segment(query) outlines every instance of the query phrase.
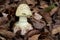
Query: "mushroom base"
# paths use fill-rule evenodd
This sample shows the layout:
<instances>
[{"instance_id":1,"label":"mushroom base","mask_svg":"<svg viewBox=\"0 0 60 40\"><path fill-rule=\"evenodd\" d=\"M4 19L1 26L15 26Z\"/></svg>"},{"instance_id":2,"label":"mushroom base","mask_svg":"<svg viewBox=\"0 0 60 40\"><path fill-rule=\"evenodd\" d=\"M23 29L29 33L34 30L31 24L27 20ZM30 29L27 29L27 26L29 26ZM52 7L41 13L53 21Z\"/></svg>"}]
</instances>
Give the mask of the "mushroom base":
<instances>
[{"instance_id":1,"label":"mushroom base","mask_svg":"<svg viewBox=\"0 0 60 40\"><path fill-rule=\"evenodd\" d=\"M25 17L20 17L19 20L20 21L15 24L14 33L15 33L20 30L21 30L21 35L25 35L28 31L33 29L32 25L27 22L27 18Z\"/></svg>"}]
</instances>

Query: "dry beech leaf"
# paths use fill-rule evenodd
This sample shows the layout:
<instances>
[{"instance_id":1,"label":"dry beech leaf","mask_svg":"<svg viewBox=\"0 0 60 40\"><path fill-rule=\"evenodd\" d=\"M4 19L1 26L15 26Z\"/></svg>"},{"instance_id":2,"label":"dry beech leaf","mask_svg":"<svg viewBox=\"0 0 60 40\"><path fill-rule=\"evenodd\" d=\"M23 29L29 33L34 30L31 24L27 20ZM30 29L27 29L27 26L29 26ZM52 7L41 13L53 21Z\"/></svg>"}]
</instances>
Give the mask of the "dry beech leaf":
<instances>
[{"instance_id":1,"label":"dry beech leaf","mask_svg":"<svg viewBox=\"0 0 60 40\"><path fill-rule=\"evenodd\" d=\"M35 8L31 8L33 9L32 12L38 13L40 11L36 6Z\"/></svg>"},{"instance_id":2,"label":"dry beech leaf","mask_svg":"<svg viewBox=\"0 0 60 40\"><path fill-rule=\"evenodd\" d=\"M16 38L15 36L15 40L22 40L24 39L20 37Z\"/></svg>"},{"instance_id":3,"label":"dry beech leaf","mask_svg":"<svg viewBox=\"0 0 60 40\"><path fill-rule=\"evenodd\" d=\"M49 38L44 38L46 39L42 39L45 40L52 40Z\"/></svg>"},{"instance_id":4,"label":"dry beech leaf","mask_svg":"<svg viewBox=\"0 0 60 40\"><path fill-rule=\"evenodd\" d=\"M60 17L60 8L58 8L58 14Z\"/></svg>"},{"instance_id":5,"label":"dry beech leaf","mask_svg":"<svg viewBox=\"0 0 60 40\"><path fill-rule=\"evenodd\" d=\"M27 4L32 5L32 6L30 7L35 6L36 2L33 0L26 0Z\"/></svg>"},{"instance_id":6,"label":"dry beech leaf","mask_svg":"<svg viewBox=\"0 0 60 40\"><path fill-rule=\"evenodd\" d=\"M8 15L9 14L3 13L2 12L3 17L7 17Z\"/></svg>"},{"instance_id":7,"label":"dry beech leaf","mask_svg":"<svg viewBox=\"0 0 60 40\"><path fill-rule=\"evenodd\" d=\"M9 31L5 30L0 30L0 34L4 36L5 37L9 38L13 38L15 35L15 34Z\"/></svg>"},{"instance_id":8,"label":"dry beech leaf","mask_svg":"<svg viewBox=\"0 0 60 40\"><path fill-rule=\"evenodd\" d=\"M8 19L7 17L0 17L0 25L7 23Z\"/></svg>"},{"instance_id":9,"label":"dry beech leaf","mask_svg":"<svg viewBox=\"0 0 60 40\"><path fill-rule=\"evenodd\" d=\"M37 13L35 13L33 17L37 20L40 21L42 18L42 16Z\"/></svg>"},{"instance_id":10,"label":"dry beech leaf","mask_svg":"<svg viewBox=\"0 0 60 40\"><path fill-rule=\"evenodd\" d=\"M47 23L50 24L52 23L52 19L50 15L50 13L44 12L42 10L41 14Z\"/></svg>"},{"instance_id":11,"label":"dry beech leaf","mask_svg":"<svg viewBox=\"0 0 60 40\"><path fill-rule=\"evenodd\" d=\"M5 6L4 5L0 5L0 12L2 12L5 8L4 9Z\"/></svg>"},{"instance_id":12,"label":"dry beech leaf","mask_svg":"<svg viewBox=\"0 0 60 40\"><path fill-rule=\"evenodd\" d=\"M52 30L52 34L55 34L60 32L60 25L55 25L53 26L54 28Z\"/></svg>"},{"instance_id":13,"label":"dry beech leaf","mask_svg":"<svg viewBox=\"0 0 60 40\"><path fill-rule=\"evenodd\" d=\"M1 14L4 16L0 17L0 25L5 24L8 22L8 18L7 15L9 14L3 13Z\"/></svg>"},{"instance_id":14,"label":"dry beech leaf","mask_svg":"<svg viewBox=\"0 0 60 40\"><path fill-rule=\"evenodd\" d=\"M35 29L34 29L30 31L28 32L27 32L26 36L29 37L30 37L36 34L40 34L40 31Z\"/></svg>"},{"instance_id":15,"label":"dry beech leaf","mask_svg":"<svg viewBox=\"0 0 60 40\"><path fill-rule=\"evenodd\" d=\"M41 4L40 8L44 8L43 9L49 6L47 4L45 1L41 1L40 6Z\"/></svg>"},{"instance_id":16,"label":"dry beech leaf","mask_svg":"<svg viewBox=\"0 0 60 40\"><path fill-rule=\"evenodd\" d=\"M37 34L40 34L40 31L35 29L32 30L26 33L24 40L26 40L33 36Z\"/></svg>"},{"instance_id":17,"label":"dry beech leaf","mask_svg":"<svg viewBox=\"0 0 60 40\"><path fill-rule=\"evenodd\" d=\"M58 7L53 8L50 12L51 17L58 9Z\"/></svg>"},{"instance_id":18,"label":"dry beech leaf","mask_svg":"<svg viewBox=\"0 0 60 40\"><path fill-rule=\"evenodd\" d=\"M43 21L42 20L38 21L34 19L32 19L32 21L34 28L39 29L41 29L46 26L46 23Z\"/></svg>"},{"instance_id":19,"label":"dry beech leaf","mask_svg":"<svg viewBox=\"0 0 60 40\"><path fill-rule=\"evenodd\" d=\"M60 25L60 20L55 20L56 24L55 22L56 26L57 24Z\"/></svg>"},{"instance_id":20,"label":"dry beech leaf","mask_svg":"<svg viewBox=\"0 0 60 40\"><path fill-rule=\"evenodd\" d=\"M35 34L37 35L33 35L31 38L30 36L28 40L38 40L38 37L41 35L39 34Z\"/></svg>"},{"instance_id":21,"label":"dry beech leaf","mask_svg":"<svg viewBox=\"0 0 60 40\"><path fill-rule=\"evenodd\" d=\"M14 4L14 3L10 5L12 7L17 7L17 4ZM13 6L13 5L14 5L15 6Z\"/></svg>"},{"instance_id":22,"label":"dry beech leaf","mask_svg":"<svg viewBox=\"0 0 60 40\"><path fill-rule=\"evenodd\" d=\"M9 25L7 24L2 24L4 25L0 25L0 29L8 30L9 28L8 29Z\"/></svg>"}]
</instances>

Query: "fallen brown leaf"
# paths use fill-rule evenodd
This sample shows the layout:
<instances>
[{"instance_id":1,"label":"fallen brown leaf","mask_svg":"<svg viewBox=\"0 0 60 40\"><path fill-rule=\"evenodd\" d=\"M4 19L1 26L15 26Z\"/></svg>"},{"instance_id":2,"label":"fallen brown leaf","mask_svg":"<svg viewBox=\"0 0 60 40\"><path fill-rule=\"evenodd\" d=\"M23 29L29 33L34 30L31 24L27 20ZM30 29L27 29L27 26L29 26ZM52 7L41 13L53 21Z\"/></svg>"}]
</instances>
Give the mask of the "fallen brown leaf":
<instances>
[{"instance_id":1,"label":"fallen brown leaf","mask_svg":"<svg viewBox=\"0 0 60 40\"><path fill-rule=\"evenodd\" d=\"M46 26L46 23L44 21L40 20L39 21L34 19L30 20L32 21L34 28L39 29L41 29Z\"/></svg>"},{"instance_id":2,"label":"fallen brown leaf","mask_svg":"<svg viewBox=\"0 0 60 40\"><path fill-rule=\"evenodd\" d=\"M3 30L0 30L0 34L8 38L12 38L16 35L15 34L9 31L5 30L1 29Z\"/></svg>"},{"instance_id":3,"label":"fallen brown leaf","mask_svg":"<svg viewBox=\"0 0 60 40\"><path fill-rule=\"evenodd\" d=\"M54 28L52 30L52 34L56 34L60 32L60 25L55 25L53 26Z\"/></svg>"},{"instance_id":4,"label":"fallen brown leaf","mask_svg":"<svg viewBox=\"0 0 60 40\"><path fill-rule=\"evenodd\" d=\"M38 40L38 38L40 34L35 34L37 35L34 35L27 40Z\"/></svg>"},{"instance_id":5,"label":"fallen brown leaf","mask_svg":"<svg viewBox=\"0 0 60 40\"><path fill-rule=\"evenodd\" d=\"M36 3L34 0L26 0L27 4L32 7L34 7Z\"/></svg>"},{"instance_id":6,"label":"fallen brown leaf","mask_svg":"<svg viewBox=\"0 0 60 40\"><path fill-rule=\"evenodd\" d=\"M53 8L50 12L51 17L58 9L58 7Z\"/></svg>"},{"instance_id":7,"label":"fallen brown leaf","mask_svg":"<svg viewBox=\"0 0 60 40\"><path fill-rule=\"evenodd\" d=\"M37 13L36 13L33 15L34 19L35 19L39 21L42 19L42 16Z\"/></svg>"},{"instance_id":8,"label":"fallen brown leaf","mask_svg":"<svg viewBox=\"0 0 60 40\"><path fill-rule=\"evenodd\" d=\"M48 24L51 24L52 23L52 19L50 15L50 13L42 11L41 13L40 13Z\"/></svg>"}]
</instances>

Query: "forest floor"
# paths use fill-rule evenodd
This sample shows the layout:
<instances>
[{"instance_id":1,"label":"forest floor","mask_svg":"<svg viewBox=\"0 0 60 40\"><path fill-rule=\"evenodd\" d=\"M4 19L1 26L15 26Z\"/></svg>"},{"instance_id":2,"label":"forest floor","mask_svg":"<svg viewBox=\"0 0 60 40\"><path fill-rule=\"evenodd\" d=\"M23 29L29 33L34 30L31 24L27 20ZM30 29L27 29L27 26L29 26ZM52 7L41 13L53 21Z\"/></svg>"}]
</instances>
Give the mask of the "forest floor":
<instances>
[{"instance_id":1,"label":"forest floor","mask_svg":"<svg viewBox=\"0 0 60 40\"><path fill-rule=\"evenodd\" d=\"M0 0L0 40L60 40L60 0ZM19 22L19 16L18 18L15 14L17 9L20 4L27 4L29 7L32 13L32 16L30 18L26 18L28 19L28 23L30 23L32 25L33 29L29 31L24 35L21 35L21 30L20 30L15 33L14 33L13 29L14 31L14 25L18 20Z\"/></svg>"}]
</instances>

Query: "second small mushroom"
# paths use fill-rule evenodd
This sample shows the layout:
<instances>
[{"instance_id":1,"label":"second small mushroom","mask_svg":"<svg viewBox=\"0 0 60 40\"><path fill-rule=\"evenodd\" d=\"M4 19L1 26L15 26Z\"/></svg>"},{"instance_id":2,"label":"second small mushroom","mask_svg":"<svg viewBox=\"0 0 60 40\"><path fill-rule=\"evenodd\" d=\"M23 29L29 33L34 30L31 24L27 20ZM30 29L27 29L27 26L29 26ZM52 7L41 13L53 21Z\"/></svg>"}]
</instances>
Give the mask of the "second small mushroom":
<instances>
[{"instance_id":1,"label":"second small mushroom","mask_svg":"<svg viewBox=\"0 0 60 40\"><path fill-rule=\"evenodd\" d=\"M32 25L27 22L27 17L33 16L32 15L32 11L31 13L29 6L26 4L20 4L17 9L16 13L16 17L17 15L19 17L19 21L15 23L14 32L15 33L20 30L21 30L21 35L25 35L28 31L33 29Z\"/></svg>"}]
</instances>

